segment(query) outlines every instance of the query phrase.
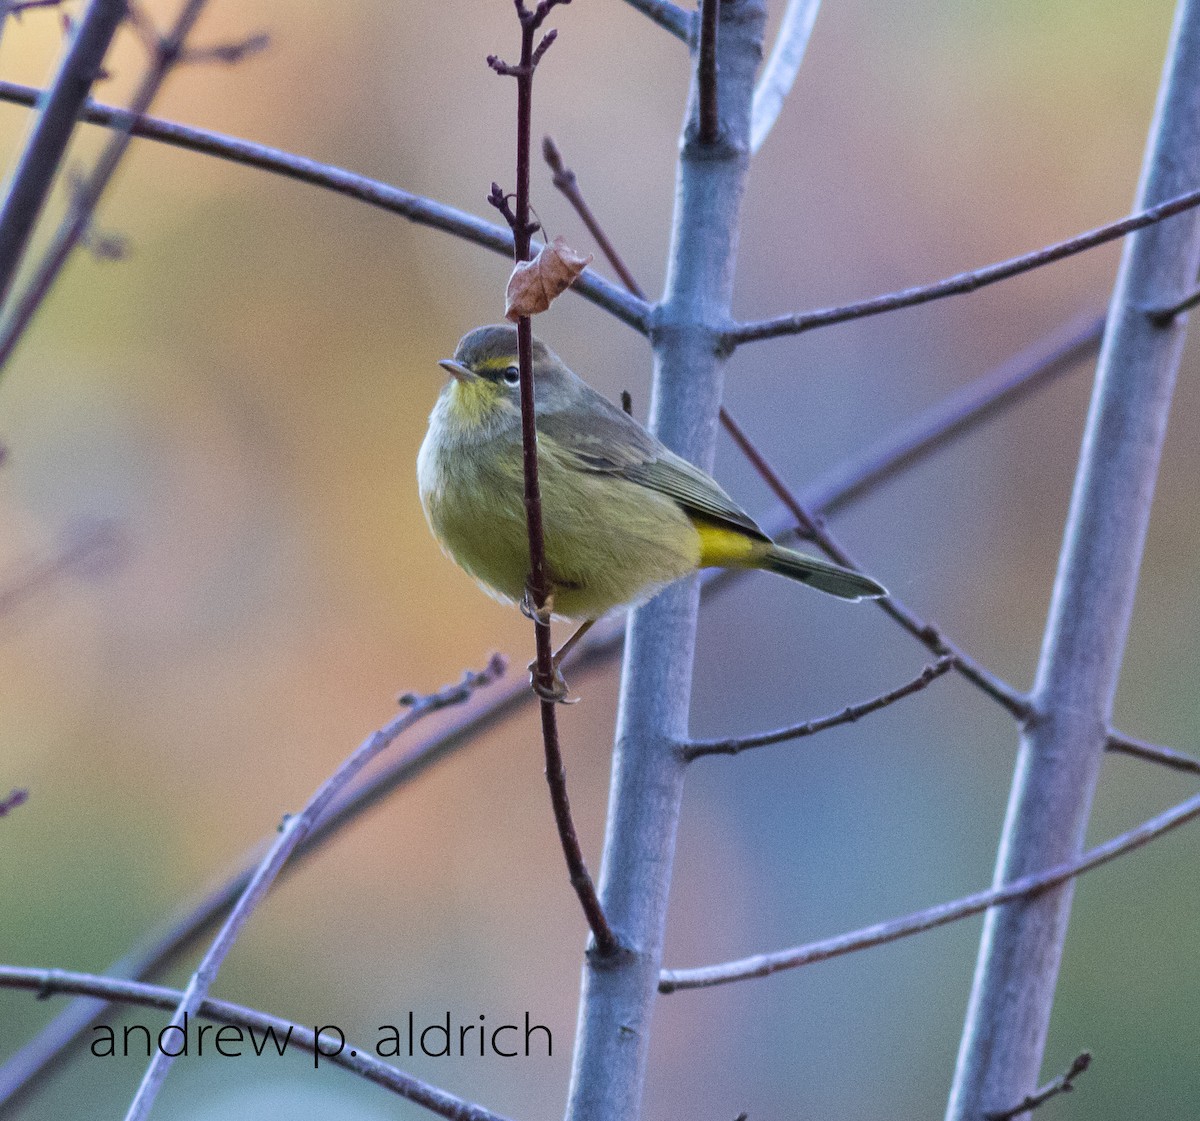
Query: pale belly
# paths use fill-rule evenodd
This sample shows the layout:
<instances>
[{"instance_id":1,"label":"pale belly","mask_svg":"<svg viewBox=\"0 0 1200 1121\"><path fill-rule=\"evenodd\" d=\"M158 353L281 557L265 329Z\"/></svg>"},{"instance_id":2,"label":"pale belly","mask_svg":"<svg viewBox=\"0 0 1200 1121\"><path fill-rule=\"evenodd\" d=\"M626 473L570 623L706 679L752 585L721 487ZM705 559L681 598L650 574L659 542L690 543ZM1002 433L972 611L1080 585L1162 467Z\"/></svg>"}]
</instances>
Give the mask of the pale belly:
<instances>
[{"instance_id":1,"label":"pale belly","mask_svg":"<svg viewBox=\"0 0 1200 1121\"><path fill-rule=\"evenodd\" d=\"M539 463L547 560L555 614L574 619L596 618L615 607L644 600L667 584L697 569L701 539L678 503L650 489L619 478L571 469L544 452ZM514 603L522 599L530 566L519 456L454 455L424 447L417 465L422 503L432 531L446 552L492 594Z\"/></svg>"}]
</instances>

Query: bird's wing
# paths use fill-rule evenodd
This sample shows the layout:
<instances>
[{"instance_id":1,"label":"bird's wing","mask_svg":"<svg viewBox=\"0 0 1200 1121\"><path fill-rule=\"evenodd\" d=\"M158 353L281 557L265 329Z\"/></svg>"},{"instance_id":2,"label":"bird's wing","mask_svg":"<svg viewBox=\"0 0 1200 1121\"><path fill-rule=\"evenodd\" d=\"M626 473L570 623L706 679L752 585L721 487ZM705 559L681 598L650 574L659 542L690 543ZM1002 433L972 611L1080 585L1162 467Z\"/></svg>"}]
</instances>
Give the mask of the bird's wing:
<instances>
[{"instance_id":1,"label":"bird's wing","mask_svg":"<svg viewBox=\"0 0 1200 1121\"><path fill-rule=\"evenodd\" d=\"M754 522L711 477L671 451L637 422L596 393L597 406L589 408L586 426L555 412L539 414L538 429L576 459L581 469L621 477L672 498L686 510L764 540L769 540Z\"/></svg>"}]
</instances>

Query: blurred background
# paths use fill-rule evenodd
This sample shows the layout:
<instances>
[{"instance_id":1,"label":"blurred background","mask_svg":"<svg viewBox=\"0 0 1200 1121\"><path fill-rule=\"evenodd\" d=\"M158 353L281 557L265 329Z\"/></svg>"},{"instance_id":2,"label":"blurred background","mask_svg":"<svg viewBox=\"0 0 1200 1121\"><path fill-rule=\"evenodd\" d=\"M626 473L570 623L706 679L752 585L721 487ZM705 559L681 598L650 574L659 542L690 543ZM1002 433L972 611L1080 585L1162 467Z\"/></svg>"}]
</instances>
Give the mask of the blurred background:
<instances>
[{"instance_id":1,"label":"blurred background","mask_svg":"<svg viewBox=\"0 0 1200 1121\"><path fill-rule=\"evenodd\" d=\"M107 525L118 536L0 612L0 788L28 787L30 801L0 823L0 960L97 972L273 829L363 736L391 717L397 692L434 689L500 649L523 667L533 645L526 620L482 595L430 539L416 496L414 458L443 376L435 364L468 328L501 316L504 259L313 188L136 140L98 215L99 229L128 239L129 255L115 264L77 253L0 383L0 589ZM736 312L748 318L857 299L991 262L1121 216L1130 208L1172 16L1170 0L825 1L798 85L752 170L743 221ZM584 930L554 833L530 707L375 809L277 890L234 950L215 993L309 1024L336 1023L361 1042L403 1018L534 1018L554 1031L553 1058L413 1059L410 1070L518 1119L560 1116L568 1076ZM999 707L951 677L913 699L824 737L694 766L685 798L666 962L693 966L821 937L960 895L989 882L1014 756L1016 729ZM173 74L155 112L337 163L489 217L489 182L513 183L514 86L486 69L484 56L518 49L507 0L212 1L194 40L212 44L267 30L270 50L237 66L193 65ZM768 980L663 998L656 1013L647 1118L936 1118L943 1112L981 927L979 920ZM877 576L986 664L1024 689L1033 678L1091 374L1084 365L1030 402L839 515L834 527ZM727 402L770 459L800 488L1070 317L1105 306L1120 250L1111 246L968 297L742 349L728 365ZM1047 1052L1047 1079L1086 1047L1097 1057L1075 1093L1045 1108L1059 1118L1193 1117L1200 1094L1200 834L1194 826L1080 882ZM618 0L564 8L535 92L535 135L551 132L643 287L661 290L688 62L683 47ZM911 678L930 657L884 617L757 574L705 604L692 721L699 736L757 730L839 709ZM1196 751L1200 396L1196 347L1185 357L1117 710L1123 731ZM181 1061L158 1104L163 1119L425 1117L424 1112L343 1073L296 1060ZM641 337L570 295L538 323L538 333L607 395L628 389L644 417L651 366ZM572 799L591 867L598 870L617 684L615 668L574 680L584 702L561 713ZM121 1115L145 1062L82 1057L11 1114L20 1121ZM1191 794L1195 780L1119 757L1107 760L1089 838L1099 841ZM58 14L33 10L4 31L0 75L40 85L52 73L61 43ZM65 1004L0 991L0 1056L9 1054ZM750 511L769 511L771 497L726 441L716 474ZM134 35L122 32L99 96L125 100L145 61ZM593 248L540 167L533 202L548 231ZM27 110L0 105L0 144L10 167L29 126ZM84 167L104 137L82 129L71 160ZM55 195L42 236L64 209L65 186ZM164 22L175 4L145 5Z\"/></svg>"}]
</instances>

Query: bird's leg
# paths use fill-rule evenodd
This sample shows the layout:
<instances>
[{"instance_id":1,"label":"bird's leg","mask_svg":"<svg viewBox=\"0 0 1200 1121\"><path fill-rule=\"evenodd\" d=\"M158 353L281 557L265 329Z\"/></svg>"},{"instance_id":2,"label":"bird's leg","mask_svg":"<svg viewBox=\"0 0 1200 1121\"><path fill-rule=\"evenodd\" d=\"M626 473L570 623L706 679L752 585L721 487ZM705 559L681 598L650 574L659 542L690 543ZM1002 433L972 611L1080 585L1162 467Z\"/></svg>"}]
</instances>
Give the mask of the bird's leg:
<instances>
[{"instance_id":1,"label":"bird's leg","mask_svg":"<svg viewBox=\"0 0 1200 1121\"><path fill-rule=\"evenodd\" d=\"M567 684L560 671L560 665L572 649L594 624L594 618L583 622L552 656L553 683L548 689L537 680L537 664L536 659L530 662L528 667L531 678L531 686L536 693L544 699L563 704L576 703L580 699L567 700L569 690Z\"/></svg>"},{"instance_id":2,"label":"bird's leg","mask_svg":"<svg viewBox=\"0 0 1200 1121\"><path fill-rule=\"evenodd\" d=\"M586 619L559 648L554 654L552 661L556 674L562 662L573 648L595 623L596 619Z\"/></svg>"}]
</instances>

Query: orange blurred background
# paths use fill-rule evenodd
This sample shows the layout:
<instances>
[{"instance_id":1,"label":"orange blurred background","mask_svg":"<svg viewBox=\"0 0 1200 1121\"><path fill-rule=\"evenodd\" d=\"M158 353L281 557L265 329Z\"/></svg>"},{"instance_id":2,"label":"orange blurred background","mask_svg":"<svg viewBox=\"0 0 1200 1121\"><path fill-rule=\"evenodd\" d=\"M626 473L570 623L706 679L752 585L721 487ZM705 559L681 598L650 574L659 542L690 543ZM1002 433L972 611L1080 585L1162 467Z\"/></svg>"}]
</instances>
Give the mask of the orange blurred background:
<instances>
[{"instance_id":1,"label":"orange blurred background","mask_svg":"<svg viewBox=\"0 0 1200 1121\"><path fill-rule=\"evenodd\" d=\"M532 655L527 621L482 595L431 541L416 496L413 460L443 376L435 364L468 328L501 316L504 259L327 192L136 140L96 219L131 245L118 264L76 254L0 382L0 589L99 521L121 534L119 556L77 567L0 616L0 788L28 787L30 801L0 823L0 960L97 972L292 812L362 736L391 717L397 692L433 689L501 649L518 668ZM991 4L826 0L797 88L752 169L743 220L736 313L751 318L861 298L1004 258L1123 215L1130 207L1172 15L1168 0L1004 0ZM404 1016L533 1017L554 1030L552 1059L414 1059L412 1071L517 1119L559 1115L565 1095L584 931L553 831L535 722L528 710L388 800L277 890L240 940L215 994L368 1041ZM917 698L814 740L696 765L687 791L668 936L668 965L696 965L816 938L963 894L988 883L1016 746L1012 721L962 682L945 678ZM329 3L212 0L194 40L213 44L268 30L270 50L237 66L191 65L173 74L154 112L337 163L486 216L489 182L512 185L514 93L483 61L518 49L507 0ZM646 1117L937 1117L944 1107L979 937L979 920L766 981L663 998L656 1016ZM877 492L835 524L875 575L997 672L1026 688L1033 676L1088 393L1083 367L1017 411ZM1120 250L1111 246L968 297L740 350L728 365L727 402L771 459L799 488L1076 313L1104 307ZM1087 1046L1097 1058L1074 1094L1050 1106L1060 1118L1190 1117L1200 1096L1199 833L1193 827L1080 883L1047 1054L1047 1078ZM685 48L617 0L564 7L535 91L535 135L551 133L646 290L661 290L687 67ZM756 730L836 710L913 677L929 656L883 616L755 575L703 608L692 721L699 736ZM1117 714L1123 731L1195 751L1198 724L1200 390L1194 346L1182 372ZM381 1090L300 1059L179 1062L158 1105L163 1119L425 1116ZM574 368L613 398L626 387L645 416L650 359L643 339L578 298L563 298L537 329ZM587 677L562 721L573 806L593 871L598 871L616 690L616 669ZM120 1115L145 1064L83 1057L12 1114L22 1120ZM1108 760L1090 837L1098 842L1190 794L1195 781L1126 759ZM59 16L38 10L6 26L0 77L42 84L61 46ZM9 1054L63 1005L0 991L0 1056ZM547 229L590 251L587 235L538 167L533 204ZM144 65L139 43L123 31L98 95L122 103ZM726 444L716 473L751 512L770 509L769 494ZM0 144L10 167L30 123L27 110L0 105ZM83 167L104 136L83 128L71 155ZM39 244L64 207L59 187ZM165 23L174 4L145 5Z\"/></svg>"}]
</instances>

